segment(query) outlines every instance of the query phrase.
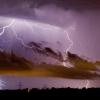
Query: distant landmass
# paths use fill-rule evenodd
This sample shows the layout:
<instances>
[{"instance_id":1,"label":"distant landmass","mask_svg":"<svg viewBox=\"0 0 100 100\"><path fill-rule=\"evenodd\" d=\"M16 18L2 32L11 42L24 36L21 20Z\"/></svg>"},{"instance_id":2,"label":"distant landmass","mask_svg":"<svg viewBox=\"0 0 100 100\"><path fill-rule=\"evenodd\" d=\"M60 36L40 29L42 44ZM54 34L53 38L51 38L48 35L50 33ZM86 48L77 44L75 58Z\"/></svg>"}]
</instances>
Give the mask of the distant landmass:
<instances>
[{"instance_id":1,"label":"distant landmass","mask_svg":"<svg viewBox=\"0 0 100 100\"><path fill-rule=\"evenodd\" d=\"M43 89L39 89L35 88L31 89L26 88L26 89L11 90L1 90L0 92L0 96L5 97L16 97L14 96L18 97L22 97L20 96L27 97L28 97L29 100L29 97L34 98L38 98L42 97L44 98L48 96L49 97L54 97L52 98L57 97L55 98L60 97L70 97L68 98L75 97L73 98L78 97L83 97L81 98L85 97L89 97L87 96L92 97L100 97L100 88L87 88L89 89L84 88L80 89L76 88L50 88L52 89L47 88Z\"/></svg>"}]
</instances>

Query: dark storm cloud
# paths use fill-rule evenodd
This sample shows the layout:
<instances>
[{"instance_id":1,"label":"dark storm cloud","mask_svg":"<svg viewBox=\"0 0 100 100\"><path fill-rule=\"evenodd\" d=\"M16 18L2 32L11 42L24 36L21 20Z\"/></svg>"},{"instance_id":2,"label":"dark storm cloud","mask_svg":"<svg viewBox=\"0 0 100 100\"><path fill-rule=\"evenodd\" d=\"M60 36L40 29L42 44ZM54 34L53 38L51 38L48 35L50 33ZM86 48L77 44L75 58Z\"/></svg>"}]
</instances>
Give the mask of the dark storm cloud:
<instances>
[{"instance_id":1,"label":"dark storm cloud","mask_svg":"<svg viewBox=\"0 0 100 100\"><path fill-rule=\"evenodd\" d=\"M57 6L61 7L65 9L71 9L78 10L91 9L100 9L100 1L98 0L31 0L32 4L31 2L31 6L33 6L33 7L37 5L37 7L44 6L44 5L53 4Z\"/></svg>"},{"instance_id":2,"label":"dark storm cloud","mask_svg":"<svg viewBox=\"0 0 100 100\"><path fill-rule=\"evenodd\" d=\"M100 9L100 1L98 0L8 0L10 1L6 0L0 0L0 7L4 6L7 7L5 6L9 7L7 6L12 7L14 7L22 4L22 6L25 2L25 4L30 4L29 5L30 8L39 7L46 5L53 4L59 7L61 7L65 9L72 9L77 10L92 9ZM24 7L25 6L27 5L24 5Z\"/></svg>"},{"instance_id":3,"label":"dark storm cloud","mask_svg":"<svg viewBox=\"0 0 100 100\"><path fill-rule=\"evenodd\" d=\"M53 7L55 11L55 8L58 8L56 9L57 11L61 9L62 10L67 11L71 10L77 12L75 11L79 12L83 12L81 11L100 9L100 1L98 0L8 0L10 1L6 0L0 0L0 15L5 16L19 17L31 19L37 18L37 17L36 13L37 14L36 10L39 9L37 10L42 10L40 9L44 10L43 6L44 7L47 8L51 6L51 8ZM61 15L60 13L59 17Z\"/></svg>"}]
</instances>

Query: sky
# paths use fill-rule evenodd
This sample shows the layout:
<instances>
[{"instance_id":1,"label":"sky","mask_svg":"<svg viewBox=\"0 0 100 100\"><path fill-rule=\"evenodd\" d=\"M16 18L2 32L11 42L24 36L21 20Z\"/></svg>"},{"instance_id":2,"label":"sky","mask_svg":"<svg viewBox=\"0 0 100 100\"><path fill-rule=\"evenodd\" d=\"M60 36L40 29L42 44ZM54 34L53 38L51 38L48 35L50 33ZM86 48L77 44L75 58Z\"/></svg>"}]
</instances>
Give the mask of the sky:
<instances>
[{"instance_id":1,"label":"sky","mask_svg":"<svg viewBox=\"0 0 100 100\"><path fill-rule=\"evenodd\" d=\"M45 37L46 35L47 40L45 41L53 42L52 44L55 46L55 39L61 41L63 47L57 46L57 49L63 51L64 53L70 44L67 37L66 33L64 33L65 31L68 32L70 38L73 43L73 44L70 49L70 51L83 57L94 60L100 60L100 48L99 44L100 40L100 5L100 1L98 0L8 0L0 0L0 27L6 26L4 25L8 23L9 23L9 18L12 19L16 19L15 23L12 28L15 30L17 30L17 33L22 33L18 35L22 38L24 34L25 35L23 39L28 40L32 39L30 34L32 34L32 30L31 32L29 26L27 29L27 25L23 25L22 21L25 20L30 21L28 22L31 26L31 20L33 23L37 22L40 23L35 30L35 34L37 32L41 34L42 35L36 34L35 35L36 39L43 40ZM15 42L13 38L14 37L9 37L10 42L6 42L10 44L13 40ZM52 28L50 29L46 29L50 31L44 31L43 30L43 24L45 28ZM4 33L6 33L6 37L8 32L9 33L13 30L8 30ZM50 35L52 31L52 41L51 40ZM12 46L12 44L8 45L7 43L8 48ZM4 37L0 37L1 40L4 41L3 38ZM23 27L22 28L18 25L21 25L21 22ZM43 35L43 32L45 33L46 32L48 34ZM57 30L55 27L59 28L61 28ZM30 33L28 34L27 34L27 30ZM19 46L16 50L18 51ZM6 20L1 18L6 18ZM0 29L1 32L3 30L1 29ZM34 25L31 27L32 29ZM23 52L23 51L19 53L19 54ZM1 47L3 46L1 45L0 45ZM47 26L50 25L49 27ZM25 32L26 30L26 34Z\"/></svg>"},{"instance_id":2,"label":"sky","mask_svg":"<svg viewBox=\"0 0 100 100\"><path fill-rule=\"evenodd\" d=\"M8 0L0 0L0 14L1 16L19 18L33 20L52 25L60 27L66 30L69 28L67 27L73 27L74 29L74 30L70 32L68 31L70 37L74 44L71 48L70 51L72 51L72 52L86 57L94 60L98 60L100 59L100 55L99 50L100 52L100 46L98 45L99 41L100 33L100 27L99 29L100 23L100 19L99 21L100 15L100 6L99 8L100 1L96 0L58 0L60 1L56 0L9 0L9 2L6 1ZM66 41L62 44L66 45ZM60 36L63 34L61 33L62 34L58 36Z\"/></svg>"}]
</instances>

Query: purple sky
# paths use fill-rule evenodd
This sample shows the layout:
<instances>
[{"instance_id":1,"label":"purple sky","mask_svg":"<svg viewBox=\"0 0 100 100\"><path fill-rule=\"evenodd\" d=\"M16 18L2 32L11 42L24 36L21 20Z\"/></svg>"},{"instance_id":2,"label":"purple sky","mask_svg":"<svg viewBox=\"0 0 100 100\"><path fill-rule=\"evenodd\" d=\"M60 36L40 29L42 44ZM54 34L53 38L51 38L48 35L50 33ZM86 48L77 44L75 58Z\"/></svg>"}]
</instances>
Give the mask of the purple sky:
<instances>
[{"instance_id":1,"label":"purple sky","mask_svg":"<svg viewBox=\"0 0 100 100\"><path fill-rule=\"evenodd\" d=\"M99 21L100 15L100 8L99 6L100 2L97 0L85 0L87 1L79 0L59 0L59 2L56 0L20 0L12 1L14 0L9 0L9 2L6 2L6 0L0 0L0 15L3 16L16 17L16 18L20 17L26 19L26 18L30 19L44 23L48 23L49 24L58 26L62 28L66 29L74 24L75 28L74 26L75 30L71 32L70 33L70 38L73 40L74 44L71 50L74 53L76 53L82 56L85 56L92 59L99 60L100 58L100 52L99 54L100 48L99 44L100 30L99 25L100 27L100 19ZM65 43L64 43L65 45L67 44ZM61 34L62 36L62 33Z\"/></svg>"},{"instance_id":2,"label":"purple sky","mask_svg":"<svg viewBox=\"0 0 100 100\"><path fill-rule=\"evenodd\" d=\"M60 28L69 32L69 35L74 44L73 45L70 50L71 51L79 55L87 57L94 60L100 60L100 48L99 44L100 40L100 1L98 0L9 0L9 3L8 0L0 0L0 16L8 18L13 18L17 19L21 18L22 19L26 19L38 22L52 25L51 29L54 26L60 27ZM51 34L55 33L57 34L54 34L54 37L57 37L60 41L60 36L62 39L62 37L66 38L66 33L64 37L64 33L59 31L58 33L54 30L50 31L53 33ZM1 28L4 23L3 20L0 19L0 26ZM31 34L26 27L23 28L23 32L27 31ZM72 31L68 31L69 26L70 27L74 27ZM63 45L63 46L67 45L68 47L68 42L67 44L64 40ZM19 23L13 26L14 30L17 25L18 28ZM36 34L38 38L45 38L40 36L38 36L40 34ZM10 33L11 31L12 30L7 30L6 33ZM16 29L19 33L20 32L20 28ZM14 39L11 37L9 37L9 40ZM49 41L49 35L48 37L47 35L49 42L50 40L51 42L51 37ZM35 32L38 31L40 30L37 29L36 28ZM50 32L49 31L46 35L50 34ZM41 29L40 32L42 35L41 31ZM43 25L44 24L40 25L43 26ZM55 82L58 83L58 81ZM98 84L100 83L99 81ZM1 37L0 39L2 39ZM80 84L79 82L78 84ZM7 25L7 22L6 23ZM9 80L9 77L8 78ZM77 82L76 83L77 85Z\"/></svg>"},{"instance_id":3,"label":"purple sky","mask_svg":"<svg viewBox=\"0 0 100 100\"><path fill-rule=\"evenodd\" d=\"M35 13L36 13L38 19L47 23L54 24L59 26L67 30L67 27L72 26L74 25L72 24L76 24L74 26L75 29L73 30L75 31L69 32L70 37L72 40L74 44L71 49L71 51L78 54L82 56L86 56L92 59L98 59L98 60L100 59L100 55L99 50L100 52L100 46L98 44L100 40L99 41L100 37L100 27L99 29L100 23L100 19L99 21L100 15L100 10L85 10L81 12L79 12L72 10L69 9L68 11L52 6L47 6L45 7L44 7L40 9L35 9ZM65 44L66 46L66 43Z\"/></svg>"}]
</instances>

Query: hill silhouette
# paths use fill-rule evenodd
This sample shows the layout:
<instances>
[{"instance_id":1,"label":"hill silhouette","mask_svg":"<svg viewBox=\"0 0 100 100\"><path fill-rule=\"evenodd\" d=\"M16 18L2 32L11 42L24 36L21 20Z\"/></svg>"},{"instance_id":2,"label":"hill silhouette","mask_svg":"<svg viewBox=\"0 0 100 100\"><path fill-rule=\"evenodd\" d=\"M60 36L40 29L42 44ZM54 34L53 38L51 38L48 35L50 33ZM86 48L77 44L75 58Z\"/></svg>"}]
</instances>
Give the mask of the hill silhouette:
<instances>
[{"instance_id":1,"label":"hill silhouette","mask_svg":"<svg viewBox=\"0 0 100 100\"><path fill-rule=\"evenodd\" d=\"M53 86L50 90L49 88L44 89L40 89L36 88L30 89L30 90L26 88L27 89L24 89L20 90L22 89L14 90L1 90L0 92L0 96L11 97L15 97L15 96L19 97L24 96L24 97L28 97L29 100L29 97L36 98L44 97L43 98L48 96L49 97L71 97L69 98L74 97L88 97L86 96L93 97L100 97L100 88L96 89L98 88L90 88L88 89L84 88L80 89L76 88L53 88Z\"/></svg>"}]
</instances>

